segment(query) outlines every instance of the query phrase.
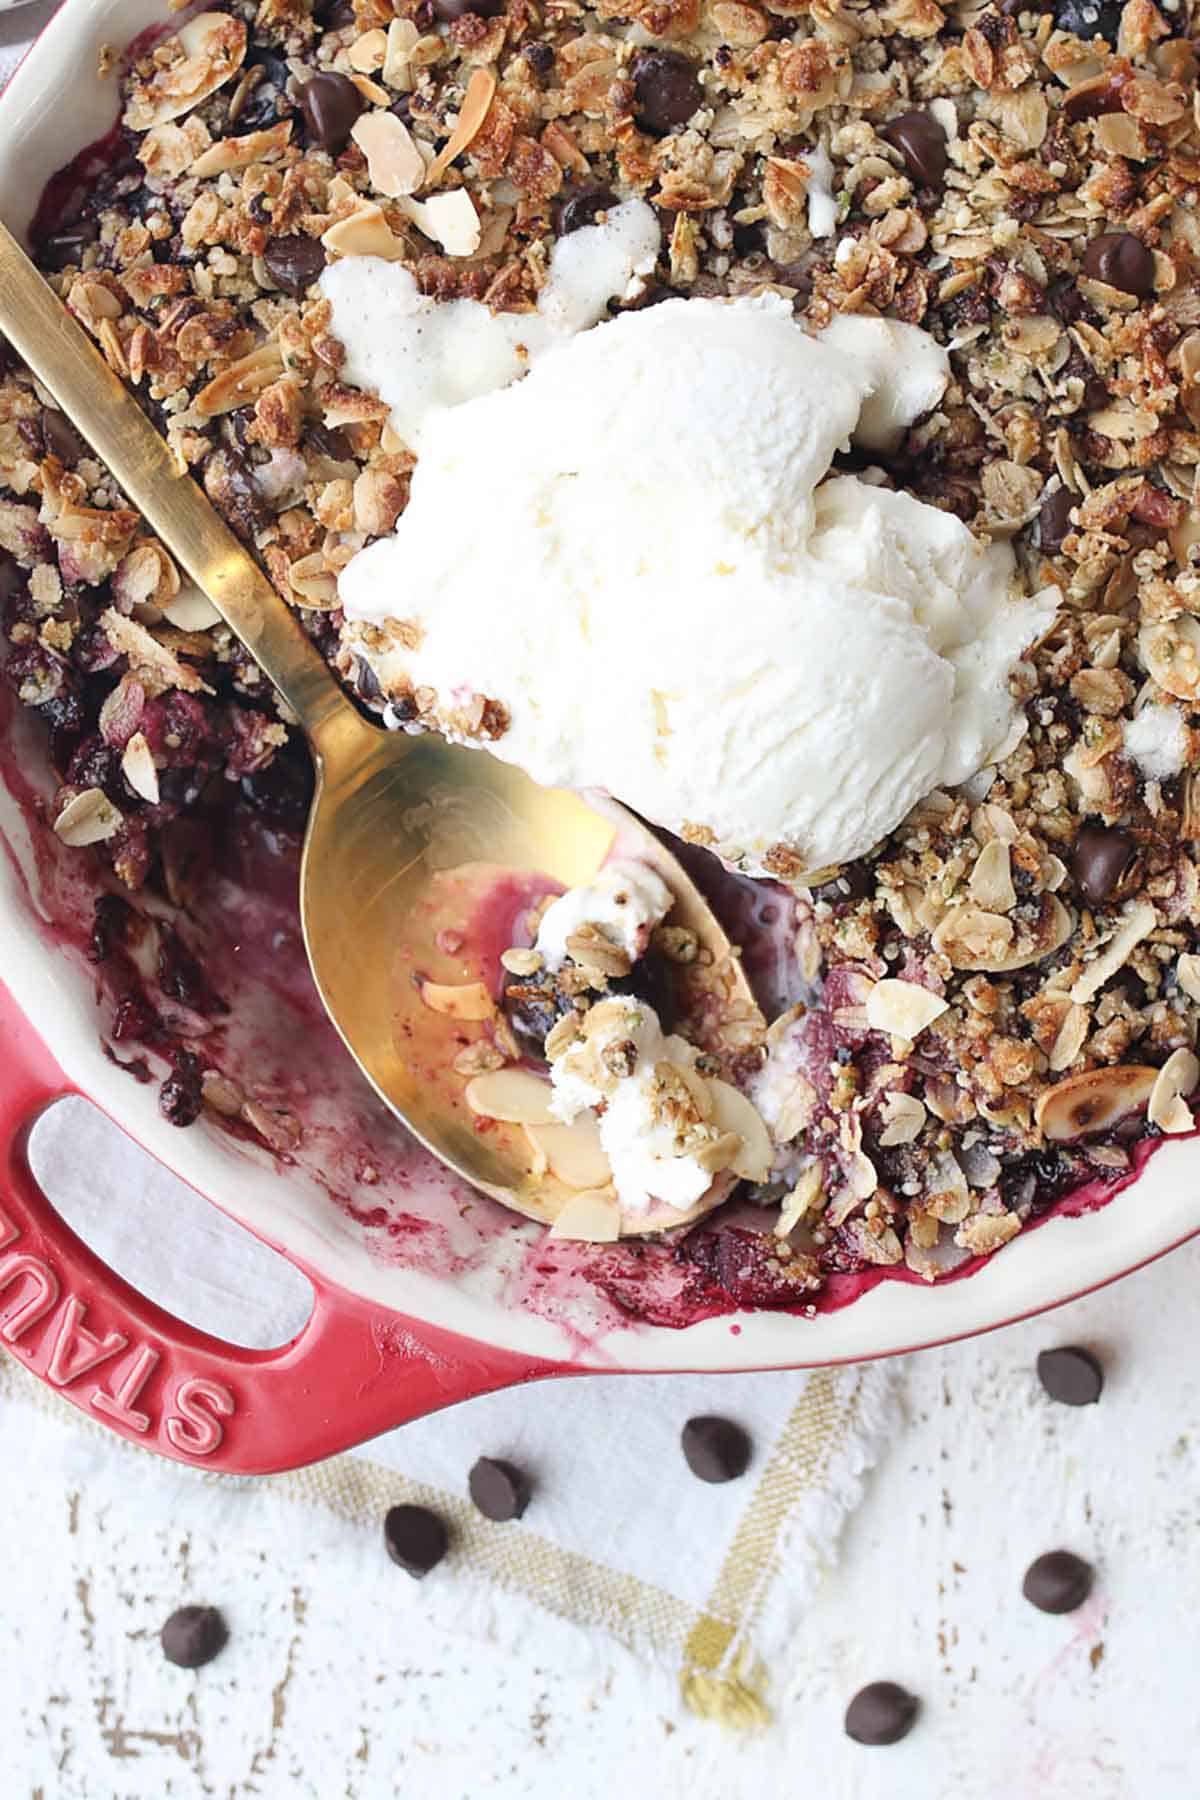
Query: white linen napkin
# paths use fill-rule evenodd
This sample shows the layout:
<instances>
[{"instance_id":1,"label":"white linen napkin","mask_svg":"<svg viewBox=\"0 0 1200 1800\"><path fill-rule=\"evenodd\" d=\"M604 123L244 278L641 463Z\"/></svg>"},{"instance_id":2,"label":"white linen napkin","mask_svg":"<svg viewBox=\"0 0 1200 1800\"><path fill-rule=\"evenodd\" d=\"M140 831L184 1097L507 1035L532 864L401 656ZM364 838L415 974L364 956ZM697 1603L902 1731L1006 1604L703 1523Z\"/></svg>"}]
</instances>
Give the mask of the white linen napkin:
<instances>
[{"instance_id":1,"label":"white linen napkin","mask_svg":"<svg viewBox=\"0 0 1200 1800\"><path fill-rule=\"evenodd\" d=\"M680 1689L690 1709L734 1725L762 1724L770 1715L770 1678L835 1552L841 1525L860 1497L863 1477L900 1419L889 1365L802 1373L564 1379L485 1396L406 1426L357 1452L291 1475L239 1480L163 1464L147 1479L147 1452L106 1437L9 1361L0 1389L0 1421L8 1458L59 1456L65 1487L85 1477L111 1486L149 1525L196 1505L198 1483L238 1539L274 1543L283 1528L279 1514L299 1504L324 1513L339 1546L330 1577L379 1563L381 1518L389 1506L406 1499L432 1506L451 1526L452 1553L420 1589L431 1616L510 1646L550 1631L561 1663L601 1667L618 1643ZM218 1336L262 1348L288 1340L308 1316L308 1282L143 1153L87 1101L73 1097L52 1108L34 1128L30 1158L40 1182L68 1223L129 1281L170 1310ZM743 1478L720 1486L700 1482L689 1472L678 1445L681 1426L695 1413L719 1413L741 1422L754 1440L754 1460ZM535 1494L521 1522L499 1525L481 1518L466 1496L467 1471L480 1454L510 1459L531 1476ZM75 1426L48 1433L51 1412Z\"/></svg>"}]
</instances>

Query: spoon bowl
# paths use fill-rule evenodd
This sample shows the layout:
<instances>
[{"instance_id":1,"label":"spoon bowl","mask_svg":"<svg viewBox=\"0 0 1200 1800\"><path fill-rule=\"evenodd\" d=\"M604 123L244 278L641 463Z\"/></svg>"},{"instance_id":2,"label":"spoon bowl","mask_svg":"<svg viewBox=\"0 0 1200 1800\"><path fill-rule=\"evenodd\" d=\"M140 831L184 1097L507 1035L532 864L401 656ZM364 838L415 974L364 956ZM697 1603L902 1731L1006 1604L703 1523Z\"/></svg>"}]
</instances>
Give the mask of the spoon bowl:
<instances>
[{"instance_id":1,"label":"spoon bowl","mask_svg":"<svg viewBox=\"0 0 1200 1800\"><path fill-rule=\"evenodd\" d=\"M497 1200L538 1221L552 1223L575 1191L539 1163L521 1129L473 1116L453 1060L489 1023L480 1007L469 1021L425 1004L426 983L495 988L497 969L485 956L472 971L447 967L445 899L474 910L485 928L489 892L510 895L507 921L496 915L492 927L513 928L520 903L589 881L613 853L651 863L676 898L669 920L694 932L702 953L685 980L735 1002L743 1019L757 1011L741 963L710 907L665 845L636 818L611 800L540 788L516 768L483 751L449 744L434 735L386 731L363 718L341 689L294 613L220 517L5 227L0 224L0 329L89 444L158 537L268 676L307 733L318 775L301 873L301 922L314 981L333 1022L364 1074L410 1130L454 1171ZM667 1209L622 1222L622 1231L653 1232L697 1218L725 1199L733 1180L721 1176L686 1215ZM494 942L494 959L512 938Z\"/></svg>"}]
</instances>

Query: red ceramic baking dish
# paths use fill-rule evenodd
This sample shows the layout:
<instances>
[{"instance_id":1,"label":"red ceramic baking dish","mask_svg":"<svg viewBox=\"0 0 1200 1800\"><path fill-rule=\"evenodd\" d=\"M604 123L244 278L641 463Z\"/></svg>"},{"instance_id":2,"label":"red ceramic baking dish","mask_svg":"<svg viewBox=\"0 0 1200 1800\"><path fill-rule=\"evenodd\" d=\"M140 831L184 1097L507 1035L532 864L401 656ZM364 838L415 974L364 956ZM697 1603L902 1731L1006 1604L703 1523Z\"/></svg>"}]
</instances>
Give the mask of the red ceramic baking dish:
<instances>
[{"instance_id":1,"label":"red ceramic baking dish","mask_svg":"<svg viewBox=\"0 0 1200 1800\"><path fill-rule=\"evenodd\" d=\"M555 1374L792 1368L880 1356L989 1329L1057 1303L1141 1265L1200 1229L1200 1152L1193 1138L1168 1142L1101 1208L1077 1202L1009 1245L970 1276L933 1287L912 1279L879 1280L849 1303L806 1314L751 1310L690 1317L663 1282L641 1317L613 1299L602 1246L548 1245L539 1229L504 1213L440 1171L377 1103L340 1050L307 984L294 912L266 891L218 891L204 941L234 1002L224 1056L246 1085L302 1121L301 1141L276 1147L204 1119L182 1132L162 1118L154 1091L103 1050L95 978L84 951L94 896L85 860L59 846L38 807L51 786L44 745L22 710L6 698L0 709L0 1339L13 1356L93 1419L163 1454L217 1470L248 1473L290 1468L338 1452L424 1412L486 1390ZM58 1095L81 1092L197 1190L304 1270L316 1293L312 1318L293 1343L268 1353L236 1349L172 1319L106 1268L55 1213L32 1179L26 1153L30 1125ZM0 215L24 231L43 183L67 158L111 128L118 103L101 48L127 43L161 16L152 0L67 0L0 100Z\"/></svg>"}]
</instances>

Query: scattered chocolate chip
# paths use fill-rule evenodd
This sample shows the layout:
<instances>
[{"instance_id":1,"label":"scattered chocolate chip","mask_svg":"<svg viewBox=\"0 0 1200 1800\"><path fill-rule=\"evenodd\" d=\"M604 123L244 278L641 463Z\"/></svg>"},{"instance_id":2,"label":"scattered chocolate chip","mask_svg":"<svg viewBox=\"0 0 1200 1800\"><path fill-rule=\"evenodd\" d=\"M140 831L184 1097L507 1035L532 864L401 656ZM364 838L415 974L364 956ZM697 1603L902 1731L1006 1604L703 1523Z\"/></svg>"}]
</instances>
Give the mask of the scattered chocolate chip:
<instances>
[{"instance_id":1,"label":"scattered chocolate chip","mask_svg":"<svg viewBox=\"0 0 1200 1800\"><path fill-rule=\"evenodd\" d=\"M718 1416L702 1415L688 1420L681 1433L681 1444L684 1456L692 1473L705 1482L723 1483L740 1477L749 1465L752 1451L751 1440L742 1427L730 1420Z\"/></svg>"},{"instance_id":2,"label":"scattered chocolate chip","mask_svg":"<svg viewBox=\"0 0 1200 1800\"><path fill-rule=\"evenodd\" d=\"M558 218L558 228L560 236L596 223L598 214L606 212L618 204L616 197L609 189L597 186L577 190L569 194L560 204Z\"/></svg>"},{"instance_id":3,"label":"scattered chocolate chip","mask_svg":"<svg viewBox=\"0 0 1200 1800\"><path fill-rule=\"evenodd\" d=\"M353 82L345 75L332 71L324 71L313 76L303 84L300 94L300 106L310 137L319 147L336 154L345 146L353 126L366 104Z\"/></svg>"},{"instance_id":4,"label":"scattered chocolate chip","mask_svg":"<svg viewBox=\"0 0 1200 1800\"><path fill-rule=\"evenodd\" d=\"M160 1640L163 1653L167 1660L176 1666L187 1669L199 1668L212 1661L228 1642L228 1630L222 1615L215 1607L192 1605L180 1608L171 1614L161 1629Z\"/></svg>"},{"instance_id":5,"label":"scattered chocolate chip","mask_svg":"<svg viewBox=\"0 0 1200 1800\"><path fill-rule=\"evenodd\" d=\"M1058 554L1066 537L1074 528L1070 519L1070 512L1080 498L1065 486L1060 486L1043 501L1038 516L1040 549L1047 555Z\"/></svg>"},{"instance_id":6,"label":"scattered chocolate chip","mask_svg":"<svg viewBox=\"0 0 1200 1800\"><path fill-rule=\"evenodd\" d=\"M1089 44L1096 35L1102 36L1110 45L1116 46L1123 6L1120 0L1055 0L1052 9L1056 25L1060 30L1071 33Z\"/></svg>"},{"instance_id":7,"label":"scattered chocolate chip","mask_svg":"<svg viewBox=\"0 0 1200 1800\"><path fill-rule=\"evenodd\" d=\"M664 135L687 122L703 102L703 92L694 63L678 52L656 49L640 51L633 60L631 72L635 95L635 117L642 128L656 135Z\"/></svg>"},{"instance_id":8,"label":"scattered chocolate chip","mask_svg":"<svg viewBox=\"0 0 1200 1800\"><path fill-rule=\"evenodd\" d=\"M1065 1346L1040 1352L1036 1365L1038 1378L1047 1395L1059 1403L1076 1407L1094 1404L1100 1399L1104 1383L1103 1369L1097 1358L1086 1349L1076 1346Z\"/></svg>"},{"instance_id":9,"label":"scattered chocolate chip","mask_svg":"<svg viewBox=\"0 0 1200 1800\"><path fill-rule=\"evenodd\" d=\"M485 18L498 16L504 12L504 0L432 0L432 10L437 19L445 23L453 23L472 13Z\"/></svg>"},{"instance_id":10,"label":"scattered chocolate chip","mask_svg":"<svg viewBox=\"0 0 1200 1800\"><path fill-rule=\"evenodd\" d=\"M47 453L55 456L67 466L71 466L88 453L87 447L78 432L65 415L54 409L46 409L42 416L42 433Z\"/></svg>"},{"instance_id":11,"label":"scattered chocolate chip","mask_svg":"<svg viewBox=\"0 0 1200 1800\"><path fill-rule=\"evenodd\" d=\"M947 137L943 127L931 113L913 109L889 121L879 128L879 135L900 152L907 172L919 186L937 188L943 183L948 163Z\"/></svg>"},{"instance_id":12,"label":"scattered chocolate chip","mask_svg":"<svg viewBox=\"0 0 1200 1800\"><path fill-rule=\"evenodd\" d=\"M1086 274L1120 291L1143 298L1151 297L1155 291L1155 273L1152 253L1139 239L1130 233L1103 233L1090 241L1084 254L1083 265Z\"/></svg>"},{"instance_id":13,"label":"scattered chocolate chip","mask_svg":"<svg viewBox=\"0 0 1200 1800\"><path fill-rule=\"evenodd\" d=\"M201 1078L198 1073L177 1070L164 1081L159 1091L159 1109L165 1119L176 1127L185 1128L194 1123L203 1109L203 1095Z\"/></svg>"},{"instance_id":14,"label":"scattered chocolate chip","mask_svg":"<svg viewBox=\"0 0 1200 1800\"><path fill-rule=\"evenodd\" d=\"M443 1520L430 1509L418 1505L403 1504L392 1507L385 1516L383 1530L385 1547L391 1560L413 1577L419 1579L429 1573L445 1556L449 1541L447 1528Z\"/></svg>"},{"instance_id":15,"label":"scattered chocolate chip","mask_svg":"<svg viewBox=\"0 0 1200 1800\"><path fill-rule=\"evenodd\" d=\"M286 235L269 238L263 250L263 260L269 274L278 287L293 297L302 297L308 287L317 280L324 268L326 260L324 247L318 239L301 235Z\"/></svg>"},{"instance_id":16,"label":"scattered chocolate chip","mask_svg":"<svg viewBox=\"0 0 1200 1800\"><path fill-rule=\"evenodd\" d=\"M1075 1611L1087 1598L1094 1582L1094 1571L1091 1565L1071 1552L1060 1550L1040 1556L1029 1566L1024 1578L1022 1589L1025 1598L1041 1611L1052 1614L1061 1614Z\"/></svg>"},{"instance_id":17,"label":"scattered chocolate chip","mask_svg":"<svg viewBox=\"0 0 1200 1800\"><path fill-rule=\"evenodd\" d=\"M474 1505L487 1518L495 1522L507 1522L522 1517L531 1497L531 1486L524 1473L507 1461L482 1457L476 1461L469 1474L469 1492Z\"/></svg>"},{"instance_id":18,"label":"scattered chocolate chip","mask_svg":"<svg viewBox=\"0 0 1200 1800\"><path fill-rule=\"evenodd\" d=\"M874 893L876 884L874 873L870 865L862 860L843 865L835 877L812 890L814 900L835 905L853 902L866 898Z\"/></svg>"},{"instance_id":19,"label":"scattered chocolate chip","mask_svg":"<svg viewBox=\"0 0 1200 1800\"><path fill-rule=\"evenodd\" d=\"M1084 825L1077 834L1071 857L1071 873L1082 895L1091 905L1101 905L1112 896L1131 867L1137 853L1137 843L1129 833L1119 829L1097 825Z\"/></svg>"},{"instance_id":20,"label":"scattered chocolate chip","mask_svg":"<svg viewBox=\"0 0 1200 1800\"><path fill-rule=\"evenodd\" d=\"M844 1726L847 1735L860 1744L871 1746L891 1745L903 1739L911 1730L919 1712L920 1704L916 1697L895 1682L879 1681L865 1686L852 1698L845 1713Z\"/></svg>"}]
</instances>

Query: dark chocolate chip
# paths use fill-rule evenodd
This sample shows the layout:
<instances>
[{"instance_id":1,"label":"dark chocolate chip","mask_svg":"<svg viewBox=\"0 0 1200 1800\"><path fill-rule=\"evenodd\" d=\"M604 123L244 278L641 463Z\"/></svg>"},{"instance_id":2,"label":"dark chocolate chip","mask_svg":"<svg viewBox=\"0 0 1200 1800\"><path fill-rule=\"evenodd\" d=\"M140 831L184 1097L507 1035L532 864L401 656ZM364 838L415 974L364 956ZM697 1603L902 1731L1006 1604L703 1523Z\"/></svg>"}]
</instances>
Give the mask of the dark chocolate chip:
<instances>
[{"instance_id":1,"label":"dark chocolate chip","mask_svg":"<svg viewBox=\"0 0 1200 1800\"><path fill-rule=\"evenodd\" d=\"M694 64L685 56L675 51L654 49L637 52L632 64L631 72L635 94L635 117L642 128L654 134L663 135L686 123L701 105L704 97Z\"/></svg>"},{"instance_id":2,"label":"dark chocolate chip","mask_svg":"<svg viewBox=\"0 0 1200 1800\"><path fill-rule=\"evenodd\" d=\"M560 203L558 219L559 236L566 235L583 227L595 225L598 214L606 212L618 204L616 197L608 188L598 186L575 190Z\"/></svg>"},{"instance_id":3,"label":"dark chocolate chip","mask_svg":"<svg viewBox=\"0 0 1200 1800\"><path fill-rule=\"evenodd\" d=\"M303 84L300 94L300 104L310 138L320 147L335 154L345 147L353 125L367 104L353 82L345 75L332 71L324 71L313 76Z\"/></svg>"},{"instance_id":4,"label":"dark chocolate chip","mask_svg":"<svg viewBox=\"0 0 1200 1800\"><path fill-rule=\"evenodd\" d=\"M1111 45L1116 46L1123 4L1121 0L1056 0L1052 8L1057 27L1063 31L1072 33L1086 43L1090 43L1095 36L1100 35Z\"/></svg>"},{"instance_id":5,"label":"dark chocolate chip","mask_svg":"<svg viewBox=\"0 0 1200 1800\"><path fill-rule=\"evenodd\" d=\"M228 1640L228 1630L222 1614L214 1607L192 1605L181 1608L172 1613L161 1629L160 1640L163 1653L168 1661L181 1668L194 1669L211 1662L225 1646Z\"/></svg>"},{"instance_id":6,"label":"dark chocolate chip","mask_svg":"<svg viewBox=\"0 0 1200 1800\"><path fill-rule=\"evenodd\" d=\"M1155 291L1155 273L1152 252L1131 232L1103 233L1090 241L1084 254L1083 265L1086 274L1120 291L1143 298L1151 297Z\"/></svg>"},{"instance_id":7,"label":"dark chocolate chip","mask_svg":"<svg viewBox=\"0 0 1200 1800\"><path fill-rule=\"evenodd\" d=\"M1074 529L1070 517L1071 510L1077 503L1079 498L1068 487L1060 486L1042 502L1038 517L1040 547L1046 555L1058 554L1067 535Z\"/></svg>"},{"instance_id":8,"label":"dark chocolate chip","mask_svg":"<svg viewBox=\"0 0 1200 1800\"><path fill-rule=\"evenodd\" d=\"M75 428L65 415L54 409L47 409L42 416L42 430L46 451L60 459L64 464L71 466L87 453L87 447Z\"/></svg>"},{"instance_id":9,"label":"dark chocolate chip","mask_svg":"<svg viewBox=\"0 0 1200 1800\"><path fill-rule=\"evenodd\" d=\"M507 1461L482 1457L476 1461L469 1474L469 1492L474 1505L485 1517L496 1522L507 1522L522 1517L531 1496L531 1485L523 1472Z\"/></svg>"},{"instance_id":10,"label":"dark chocolate chip","mask_svg":"<svg viewBox=\"0 0 1200 1800\"><path fill-rule=\"evenodd\" d=\"M423 1578L446 1556L449 1540L447 1528L443 1520L428 1508L411 1504L401 1504L391 1508L384 1517L383 1529L385 1546L390 1559L416 1579Z\"/></svg>"},{"instance_id":11,"label":"dark chocolate chip","mask_svg":"<svg viewBox=\"0 0 1200 1800\"><path fill-rule=\"evenodd\" d=\"M920 1704L916 1697L893 1681L878 1681L865 1686L852 1698L845 1713L844 1726L847 1735L860 1744L871 1746L891 1745L899 1741L909 1733L918 1715Z\"/></svg>"},{"instance_id":12,"label":"dark chocolate chip","mask_svg":"<svg viewBox=\"0 0 1200 1800\"><path fill-rule=\"evenodd\" d=\"M1029 1567L1025 1574L1022 1589L1025 1598L1041 1611L1052 1614L1070 1613L1082 1605L1091 1591L1094 1579L1094 1571L1091 1565L1071 1552L1060 1550L1039 1557Z\"/></svg>"},{"instance_id":13,"label":"dark chocolate chip","mask_svg":"<svg viewBox=\"0 0 1200 1800\"><path fill-rule=\"evenodd\" d=\"M1075 1346L1064 1346L1040 1352L1036 1364L1039 1381L1048 1396L1059 1403L1077 1407L1096 1403L1101 1395L1104 1383L1103 1369L1097 1358L1088 1350Z\"/></svg>"},{"instance_id":14,"label":"dark chocolate chip","mask_svg":"<svg viewBox=\"0 0 1200 1800\"><path fill-rule=\"evenodd\" d=\"M297 298L302 297L308 287L318 279L324 268L326 259L324 248L318 239L301 235L286 235L269 238L263 250L263 261L270 276L280 289Z\"/></svg>"},{"instance_id":15,"label":"dark chocolate chip","mask_svg":"<svg viewBox=\"0 0 1200 1800\"><path fill-rule=\"evenodd\" d=\"M1084 898L1092 905L1102 905L1117 890L1133 863L1137 853L1137 843L1130 834L1120 829L1098 825L1085 825L1078 831L1071 857L1071 871L1076 884Z\"/></svg>"},{"instance_id":16,"label":"dark chocolate chip","mask_svg":"<svg viewBox=\"0 0 1200 1800\"><path fill-rule=\"evenodd\" d=\"M323 455L334 461L342 462L353 460L353 451L348 438L340 428L327 426L322 421L312 420L305 425L305 438Z\"/></svg>"},{"instance_id":17,"label":"dark chocolate chip","mask_svg":"<svg viewBox=\"0 0 1200 1800\"><path fill-rule=\"evenodd\" d=\"M879 134L900 152L907 172L919 186L935 188L942 186L948 163L947 139L943 127L931 113L912 109L879 127Z\"/></svg>"},{"instance_id":18,"label":"dark chocolate chip","mask_svg":"<svg viewBox=\"0 0 1200 1800\"><path fill-rule=\"evenodd\" d=\"M814 900L836 905L861 900L874 894L876 885L875 875L870 865L862 861L856 861L843 866L835 877L812 890Z\"/></svg>"},{"instance_id":19,"label":"dark chocolate chip","mask_svg":"<svg viewBox=\"0 0 1200 1800\"><path fill-rule=\"evenodd\" d=\"M723 1483L740 1477L749 1465L752 1451L751 1440L742 1427L730 1420L718 1416L702 1415L688 1420L681 1433L681 1446L691 1472L706 1483Z\"/></svg>"}]
</instances>

